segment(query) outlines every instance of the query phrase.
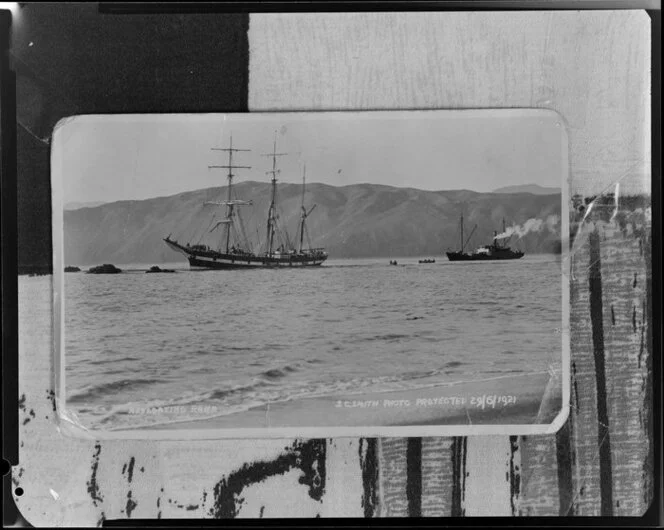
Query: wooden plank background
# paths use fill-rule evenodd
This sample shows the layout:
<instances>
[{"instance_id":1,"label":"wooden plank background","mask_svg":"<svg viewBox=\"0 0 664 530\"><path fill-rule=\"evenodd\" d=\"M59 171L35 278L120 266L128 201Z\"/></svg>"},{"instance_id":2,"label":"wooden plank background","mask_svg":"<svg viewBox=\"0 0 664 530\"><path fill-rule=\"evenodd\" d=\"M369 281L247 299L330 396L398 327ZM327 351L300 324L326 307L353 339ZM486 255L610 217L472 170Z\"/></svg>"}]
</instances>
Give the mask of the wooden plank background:
<instances>
[{"instance_id":1,"label":"wooden plank background","mask_svg":"<svg viewBox=\"0 0 664 530\"><path fill-rule=\"evenodd\" d=\"M19 278L20 463L13 471L13 482L25 492L15 498L21 512L33 525L86 526L117 518L325 517L344 516L379 517L511 515L642 515L652 499L652 367L648 201L622 201L622 196L648 193L650 175L649 20L643 12L609 12L392 14L252 15L249 24L249 110L500 107L543 107L558 110L566 121L570 138L571 193L589 198L621 182L619 208L609 202L576 211L572 231L575 238L570 270L572 378L571 416L563 429L554 435L522 437L423 438L177 442L72 440L61 435L56 424L53 382L52 275Z\"/></svg>"}]
</instances>

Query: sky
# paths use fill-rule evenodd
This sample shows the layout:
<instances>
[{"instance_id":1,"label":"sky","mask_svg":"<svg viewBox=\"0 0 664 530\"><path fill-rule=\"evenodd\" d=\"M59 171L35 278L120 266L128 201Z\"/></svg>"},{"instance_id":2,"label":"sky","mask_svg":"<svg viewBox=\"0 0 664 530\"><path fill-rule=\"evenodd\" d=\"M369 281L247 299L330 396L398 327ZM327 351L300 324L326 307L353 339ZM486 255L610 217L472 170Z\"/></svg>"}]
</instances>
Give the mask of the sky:
<instances>
[{"instance_id":1,"label":"sky","mask_svg":"<svg viewBox=\"0 0 664 530\"><path fill-rule=\"evenodd\" d=\"M567 140L562 120L552 111L529 109L506 110L290 113L107 115L77 116L61 121L55 129L53 139L53 186L62 186L64 204L146 199L226 184L226 170L207 167L228 164L227 154L210 148L227 148L232 134L233 147L252 150L235 154L233 163L252 167L248 170L237 170L235 181L269 181L272 159L261 155L272 152L276 136L277 152L288 154L278 158L279 182L301 182L304 164L308 181L338 186L367 183L432 190L466 189L485 193L510 185L535 184L547 187L561 187L567 176Z\"/></svg>"}]
</instances>

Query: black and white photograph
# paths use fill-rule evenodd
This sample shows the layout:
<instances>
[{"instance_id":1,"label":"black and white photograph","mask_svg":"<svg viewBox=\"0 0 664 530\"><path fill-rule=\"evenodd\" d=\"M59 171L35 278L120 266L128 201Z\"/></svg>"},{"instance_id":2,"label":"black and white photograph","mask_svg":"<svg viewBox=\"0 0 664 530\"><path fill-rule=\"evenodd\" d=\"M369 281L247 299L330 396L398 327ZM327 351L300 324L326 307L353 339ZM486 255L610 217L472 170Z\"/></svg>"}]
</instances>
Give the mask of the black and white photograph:
<instances>
[{"instance_id":1,"label":"black and white photograph","mask_svg":"<svg viewBox=\"0 0 664 530\"><path fill-rule=\"evenodd\" d=\"M3 313L3 459L9 466L5 519L15 526L91 527L236 519L456 519L591 520L648 525L658 520L659 364L659 244L661 129L659 121L661 14L655 1L607 6L513 3L345 5L319 10L312 4L11 3L0 11Z\"/></svg>"},{"instance_id":2,"label":"black and white photograph","mask_svg":"<svg viewBox=\"0 0 664 530\"><path fill-rule=\"evenodd\" d=\"M52 173L56 340L60 418L71 432L94 432L96 436L175 436L204 431L223 437L299 435L461 435L477 433L521 434L555 432L566 418L569 388L568 183L567 138L563 119L554 111L529 109L219 114L86 115L62 119L54 131L51 155Z\"/></svg>"}]
</instances>

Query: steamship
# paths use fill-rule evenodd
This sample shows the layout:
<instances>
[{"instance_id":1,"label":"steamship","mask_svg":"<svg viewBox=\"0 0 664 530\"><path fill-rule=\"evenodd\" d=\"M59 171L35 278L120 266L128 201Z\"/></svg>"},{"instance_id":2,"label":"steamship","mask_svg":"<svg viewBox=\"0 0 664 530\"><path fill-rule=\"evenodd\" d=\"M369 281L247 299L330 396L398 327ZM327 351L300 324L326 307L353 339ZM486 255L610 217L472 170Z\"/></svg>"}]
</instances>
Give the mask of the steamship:
<instances>
[{"instance_id":1,"label":"steamship","mask_svg":"<svg viewBox=\"0 0 664 530\"><path fill-rule=\"evenodd\" d=\"M503 232L500 234L494 231L494 236L491 244L482 246L471 252L465 252L465 248L477 227L476 224L465 242L464 243L463 230L463 213L460 219L460 250L445 252L450 261L472 261L495 260L510 260L519 259L524 256L524 252L512 249L507 245L512 235L506 235L505 222L503 218Z\"/></svg>"}]
</instances>

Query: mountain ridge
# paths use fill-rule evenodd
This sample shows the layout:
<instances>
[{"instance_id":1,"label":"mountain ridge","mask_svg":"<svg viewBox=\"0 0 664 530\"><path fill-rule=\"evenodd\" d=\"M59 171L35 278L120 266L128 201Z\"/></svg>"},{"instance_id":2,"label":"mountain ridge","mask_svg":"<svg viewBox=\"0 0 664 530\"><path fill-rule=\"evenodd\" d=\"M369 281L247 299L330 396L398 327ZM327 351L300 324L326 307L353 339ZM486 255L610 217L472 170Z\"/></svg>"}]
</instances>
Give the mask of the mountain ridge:
<instances>
[{"instance_id":1,"label":"mountain ridge","mask_svg":"<svg viewBox=\"0 0 664 530\"><path fill-rule=\"evenodd\" d=\"M524 201L523 194L502 194L457 190L430 191L373 184L352 184L338 187L323 183L307 184L305 202L307 208L317 205L307 222L312 247L325 247L332 258L443 255L445 250L459 248L459 217L463 210L467 235L477 223L476 235L469 243L470 248L488 243L495 230L502 230L502 218L509 224L524 224L529 219L545 219L560 215L560 194L533 195ZM224 198L227 188L223 186L183 192L173 195L140 200L122 200L64 212L64 234L65 260L68 265L92 265L100 263L166 263L185 259L165 245L162 239L168 235L182 242L200 242L214 247L220 233L216 231L208 232L213 220L223 218L225 212L203 203ZM247 237L255 242L263 239L270 194L270 183L245 181L233 186L238 198L254 200L250 212L242 211ZM279 221L291 235L295 234L299 218L302 184L282 183L277 190L281 214ZM559 235L545 228L512 241L512 245L527 252L559 252Z\"/></svg>"}]
</instances>

